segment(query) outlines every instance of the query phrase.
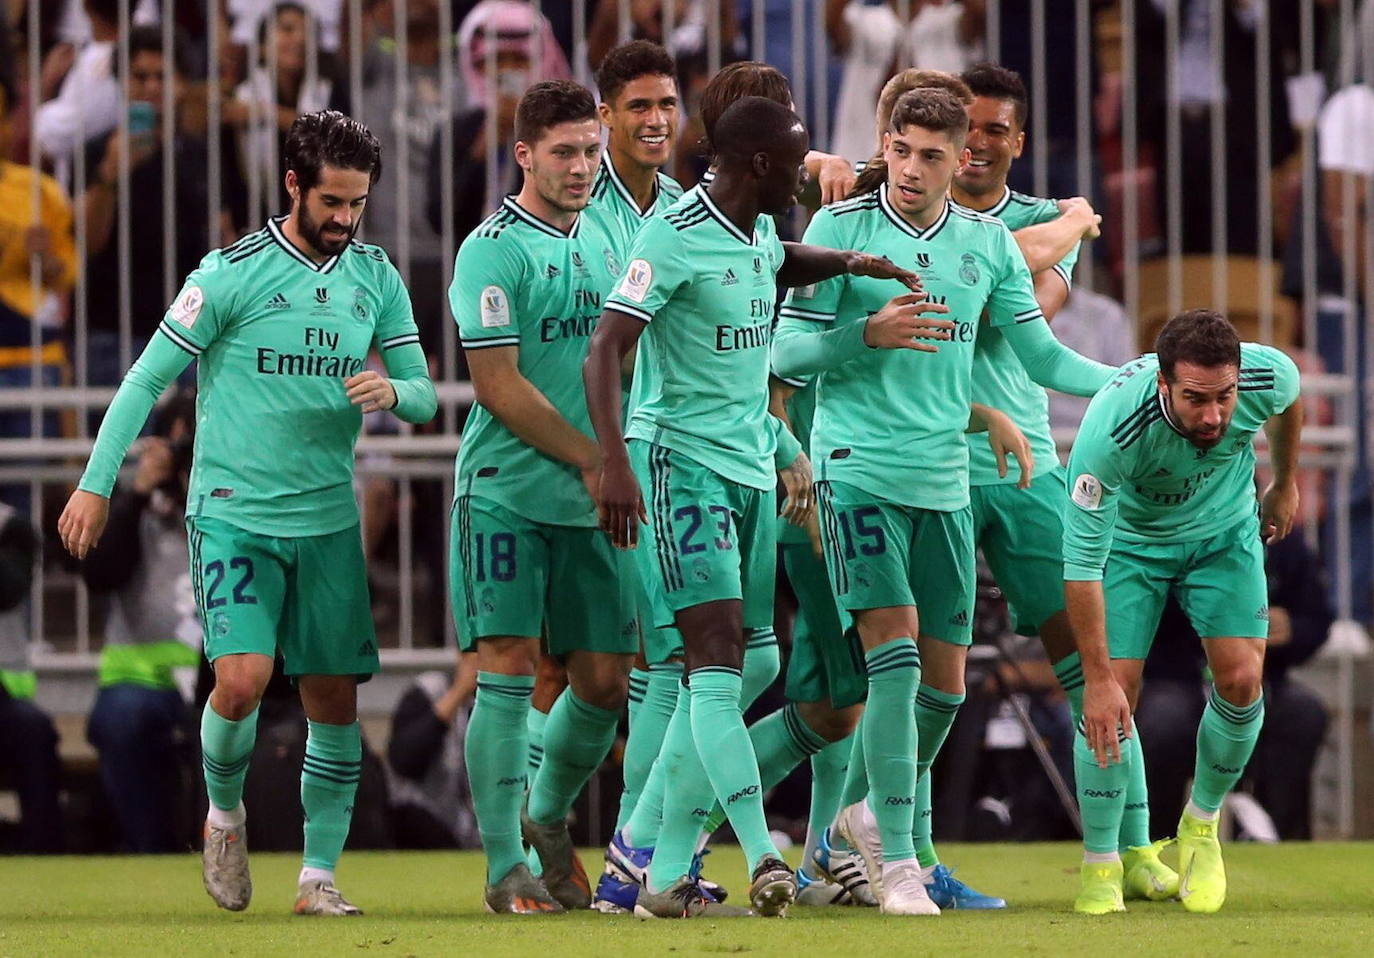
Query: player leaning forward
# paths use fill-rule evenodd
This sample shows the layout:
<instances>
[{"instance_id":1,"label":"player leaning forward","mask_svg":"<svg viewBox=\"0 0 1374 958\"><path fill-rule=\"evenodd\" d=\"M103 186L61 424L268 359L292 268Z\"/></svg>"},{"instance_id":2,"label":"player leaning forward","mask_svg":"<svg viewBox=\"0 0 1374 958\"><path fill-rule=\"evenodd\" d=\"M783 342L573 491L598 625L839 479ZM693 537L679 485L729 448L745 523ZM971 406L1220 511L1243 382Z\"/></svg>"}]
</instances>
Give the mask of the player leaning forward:
<instances>
[{"instance_id":1,"label":"player leaning forward","mask_svg":"<svg viewBox=\"0 0 1374 958\"><path fill-rule=\"evenodd\" d=\"M300 791L306 819L297 914L360 915L334 886L334 869L347 835L362 761L355 686L379 670L353 482L354 446L365 411L390 410L407 422L426 422L437 404L405 287L381 248L351 241L381 169L379 141L363 125L335 111L300 116L289 132L284 154L291 211L229 247L209 253L191 274L148 345L123 380L99 431L86 471L58 523L63 542L72 555L83 558L104 531L115 474L159 394L195 358L198 362L198 423L187 508L192 580L216 683L202 717L203 763L210 804L204 843L204 883L217 904L232 911L247 908L251 895L242 789L255 739L258 705L280 649L287 674L296 679L309 726ZM379 350L391 379L363 368L372 348Z\"/></svg>"},{"instance_id":2,"label":"player leaning forward","mask_svg":"<svg viewBox=\"0 0 1374 958\"><path fill-rule=\"evenodd\" d=\"M1156 341L1156 353L1126 364L1090 403L1072 450L1068 474L1072 479L1064 531L1066 607L1082 660L1085 683L1083 721L1075 740L1075 764L1084 828L1085 857L1076 911L1098 914L1124 910L1117 840L1134 742L1129 733L1144 663L1168 593L1172 590L1202 639L1214 683L1199 727L1193 788L1178 827L1181 900L1190 912L1216 912L1225 900L1226 880L1217 837L1217 811L1247 764L1263 721L1262 669L1269 616L1263 545L1288 535L1298 503L1295 470L1302 418L1298 370L1289 358L1273 347L1239 342L1232 324L1215 312L1194 309L1169 320ZM1270 440L1275 478L1256 507L1253 436L1263 426Z\"/></svg>"},{"instance_id":3,"label":"player leaning forward","mask_svg":"<svg viewBox=\"0 0 1374 958\"><path fill-rule=\"evenodd\" d=\"M770 100L748 96L726 109L712 139L718 174L707 188L685 197L663 216L647 222L636 236L629 264L594 332L585 368L587 402L604 461L597 497L603 527L622 549L636 546L641 521L648 527L636 555L658 626L675 624L683 637L689 709L679 708L665 738L664 752L681 757L666 768L669 791L690 792L699 808L719 797L744 850L752 873L751 903L759 914L779 915L796 894L795 879L773 845L764 817L758 766L739 706L745 628L770 624L775 570L773 434L768 427L768 351L777 285L805 285L847 272L915 283L914 275L874 256L779 242L758 219L783 212L795 202L809 139L794 112ZM700 831L699 823L664 818L646 888L639 893L636 912L646 916L685 917L724 909L706 901L687 875ZM635 377L649 375L649 385L622 429L619 364L643 336Z\"/></svg>"}]
</instances>

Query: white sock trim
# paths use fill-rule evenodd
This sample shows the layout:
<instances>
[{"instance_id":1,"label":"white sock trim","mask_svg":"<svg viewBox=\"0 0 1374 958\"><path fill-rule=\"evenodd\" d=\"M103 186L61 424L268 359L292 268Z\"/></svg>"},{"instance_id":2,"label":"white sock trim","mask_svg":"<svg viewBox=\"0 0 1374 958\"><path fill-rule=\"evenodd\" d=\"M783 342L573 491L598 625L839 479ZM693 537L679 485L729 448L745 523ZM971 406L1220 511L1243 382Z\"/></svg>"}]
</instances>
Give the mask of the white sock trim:
<instances>
[{"instance_id":1,"label":"white sock trim","mask_svg":"<svg viewBox=\"0 0 1374 958\"><path fill-rule=\"evenodd\" d=\"M1185 813L1199 820L1206 821L1215 821L1219 816L1219 811L1208 811L1201 808L1190 798L1185 807Z\"/></svg>"},{"instance_id":2,"label":"white sock trim","mask_svg":"<svg viewBox=\"0 0 1374 958\"><path fill-rule=\"evenodd\" d=\"M1095 864L1116 862L1120 861L1120 855L1118 851L1114 851L1105 853L1099 853L1084 851L1084 863Z\"/></svg>"},{"instance_id":3,"label":"white sock trim","mask_svg":"<svg viewBox=\"0 0 1374 958\"><path fill-rule=\"evenodd\" d=\"M246 810L241 800L235 808L227 810L221 809L210 802L207 817L207 823L213 827L223 829L236 828L242 826L246 820Z\"/></svg>"},{"instance_id":4,"label":"white sock trim","mask_svg":"<svg viewBox=\"0 0 1374 958\"><path fill-rule=\"evenodd\" d=\"M319 881L332 885L335 880L335 874L333 870L322 869L306 866L301 869L298 880L298 885L303 886L308 882Z\"/></svg>"}]
</instances>

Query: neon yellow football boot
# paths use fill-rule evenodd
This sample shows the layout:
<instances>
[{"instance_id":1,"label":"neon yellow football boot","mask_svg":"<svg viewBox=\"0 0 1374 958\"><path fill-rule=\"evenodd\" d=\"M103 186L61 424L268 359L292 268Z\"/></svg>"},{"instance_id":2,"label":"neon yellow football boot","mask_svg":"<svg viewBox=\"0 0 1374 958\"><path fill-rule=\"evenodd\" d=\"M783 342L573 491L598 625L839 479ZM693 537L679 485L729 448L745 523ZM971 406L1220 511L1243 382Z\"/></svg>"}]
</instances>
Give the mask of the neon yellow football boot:
<instances>
[{"instance_id":1,"label":"neon yellow football boot","mask_svg":"<svg viewBox=\"0 0 1374 958\"><path fill-rule=\"evenodd\" d=\"M1160 853L1175 840L1165 839L1147 845L1129 848L1122 856L1124 876L1123 891L1125 900L1140 900L1163 901L1175 898L1179 895L1180 875L1161 860Z\"/></svg>"},{"instance_id":2,"label":"neon yellow football boot","mask_svg":"<svg viewBox=\"0 0 1374 958\"><path fill-rule=\"evenodd\" d=\"M1121 861L1095 863L1083 862L1081 869L1081 887L1073 909L1078 913L1098 915L1127 911L1123 899L1123 867Z\"/></svg>"},{"instance_id":3,"label":"neon yellow football boot","mask_svg":"<svg viewBox=\"0 0 1374 958\"><path fill-rule=\"evenodd\" d=\"M1225 901L1227 886L1225 870L1217 834L1218 820L1204 821L1191 816L1185 809L1178 827L1178 840L1180 851L1180 875L1179 896L1186 910L1196 913L1216 913Z\"/></svg>"}]
</instances>

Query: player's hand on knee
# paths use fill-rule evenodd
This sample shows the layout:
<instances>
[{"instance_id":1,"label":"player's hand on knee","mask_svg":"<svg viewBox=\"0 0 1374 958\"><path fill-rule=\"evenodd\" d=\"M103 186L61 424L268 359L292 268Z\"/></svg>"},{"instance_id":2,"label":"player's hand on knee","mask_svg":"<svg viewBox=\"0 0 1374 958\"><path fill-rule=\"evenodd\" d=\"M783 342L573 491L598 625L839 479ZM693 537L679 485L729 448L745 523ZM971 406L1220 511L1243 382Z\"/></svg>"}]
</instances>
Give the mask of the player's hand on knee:
<instances>
[{"instance_id":1,"label":"player's hand on knee","mask_svg":"<svg viewBox=\"0 0 1374 958\"><path fill-rule=\"evenodd\" d=\"M882 308L867 319L863 335L864 343L874 349L909 349L927 352L938 352L938 347L922 340L948 341L956 324L937 315L949 312L946 305L929 301L925 292L914 292L895 297Z\"/></svg>"},{"instance_id":2,"label":"player's hand on knee","mask_svg":"<svg viewBox=\"0 0 1374 958\"><path fill-rule=\"evenodd\" d=\"M349 400L353 405L362 407L362 413L368 413L392 409L396 406L397 399L394 387L390 381L374 370L366 370L344 380L344 384Z\"/></svg>"},{"instance_id":3,"label":"player's hand on knee","mask_svg":"<svg viewBox=\"0 0 1374 958\"><path fill-rule=\"evenodd\" d=\"M627 462L611 462L602 466L598 488L594 497L597 505L600 528L607 533L616 547L622 549L633 549L638 544L639 524L647 522L647 515L638 483Z\"/></svg>"},{"instance_id":4,"label":"player's hand on knee","mask_svg":"<svg viewBox=\"0 0 1374 958\"><path fill-rule=\"evenodd\" d=\"M799 453L795 460L788 466L777 472L783 483L786 496L780 512L783 518L793 525L803 528L815 517L815 504L812 466L805 453Z\"/></svg>"},{"instance_id":5,"label":"player's hand on knee","mask_svg":"<svg viewBox=\"0 0 1374 958\"><path fill-rule=\"evenodd\" d=\"M73 492L58 521L58 530L63 545L71 555L78 559L84 559L92 548L98 543L108 519L109 501L106 497L78 489Z\"/></svg>"},{"instance_id":6,"label":"player's hand on knee","mask_svg":"<svg viewBox=\"0 0 1374 958\"><path fill-rule=\"evenodd\" d=\"M1084 734L1089 748L1093 751L1099 768L1106 768L1109 763L1121 763L1121 742L1118 732L1129 738L1133 733L1129 703L1124 691L1114 678L1086 682L1083 709Z\"/></svg>"}]
</instances>

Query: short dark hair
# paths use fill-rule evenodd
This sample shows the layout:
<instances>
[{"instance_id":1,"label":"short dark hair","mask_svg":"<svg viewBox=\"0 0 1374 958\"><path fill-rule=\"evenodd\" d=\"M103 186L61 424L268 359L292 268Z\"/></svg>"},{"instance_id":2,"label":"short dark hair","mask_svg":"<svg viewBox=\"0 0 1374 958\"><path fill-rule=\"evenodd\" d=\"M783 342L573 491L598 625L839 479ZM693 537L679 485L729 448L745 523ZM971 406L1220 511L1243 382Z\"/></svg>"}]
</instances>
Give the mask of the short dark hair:
<instances>
[{"instance_id":1,"label":"short dark hair","mask_svg":"<svg viewBox=\"0 0 1374 958\"><path fill-rule=\"evenodd\" d=\"M288 132L284 153L286 168L295 172L300 189L305 193L318 184L323 166L363 171L370 173L369 185L375 185L382 172L381 148L377 137L363 124L334 109L298 116Z\"/></svg>"},{"instance_id":2,"label":"short dark hair","mask_svg":"<svg viewBox=\"0 0 1374 958\"><path fill-rule=\"evenodd\" d=\"M748 158L782 144L801 121L792 109L766 97L746 96L731 104L721 116L716 126L716 153L722 157L732 155L738 158Z\"/></svg>"},{"instance_id":3,"label":"short dark hair","mask_svg":"<svg viewBox=\"0 0 1374 958\"><path fill-rule=\"evenodd\" d=\"M82 6L88 16L92 14L109 24L118 26L119 22L119 5L118 0L83 0Z\"/></svg>"},{"instance_id":4,"label":"short dark hair","mask_svg":"<svg viewBox=\"0 0 1374 958\"><path fill-rule=\"evenodd\" d=\"M130 62L140 53L150 52L162 56L164 52L162 27L146 24L133 27L128 34L128 55ZM189 69L185 40L179 31L174 31L171 62L175 73L183 78L189 75Z\"/></svg>"},{"instance_id":5,"label":"short dark hair","mask_svg":"<svg viewBox=\"0 0 1374 958\"><path fill-rule=\"evenodd\" d=\"M949 135L956 144L962 144L967 135L969 122L967 110L957 97L945 89L933 87L918 87L902 95L893 106L890 127L892 132L899 133L909 125Z\"/></svg>"},{"instance_id":6,"label":"short dark hair","mask_svg":"<svg viewBox=\"0 0 1374 958\"><path fill-rule=\"evenodd\" d=\"M629 83L643 76L665 76L676 81L676 65L673 58L663 46L646 40L635 40L616 47L605 56L596 72L595 81L603 102L611 104Z\"/></svg>"},{"instance_id":7,"label":"short dark hair","mask_svg":"<svg viewBox=\"0 0 1374 958\"><path fill-rule=\"evenodd\" d=\"M1167 321L1156 338L1155 349L1162 374L1167 382L1175 382L1175 365L1181 361L1207 368L1226 366L1240 366L1241 350L1239 337L1233 324L1221 314L1211 309L1192 309L1179 314Z\"/></svg>"},{"instance_id":8,"label":"short dark hair","mask_svg":"<svg viewBox=\"0 0 1374 958\"><path fill-rule=\"evenodd\" d=\"M548 80L532 85L523 95L517 107L514 128L516 141L535 144L549 128L560 124L597 118L597 105L590 91L576 82L565 80Z\"/></svg>"},{"instance_id":9,"label":"short dark hair","mask_svg":"<svg viewBox=\"0 0 1374 958\"><path fill-rule=\"evenodd\" d=\"M1014 113L1017 124L1024 129L1028 113L1028 99L1026 89L1021 77L1016 71L993 63L983 62L974 65L962 74L962 78L974 95L1009 101L1014 104Z\"/></svg>"},{"instance_id":10,"label":"short dark hair","mask_svg":"<svg viewBox=\"0 0 1374 958\"><path fill-rule=\"evenodd\" d=\"M763 97L790 108L792 101L791 91L786 77L773 66L757 61L739 61L725 66L710 79L700 97L699 111L708 150L714 150L716 124L725 111L738 100L750 96Z\"/></svg>"}]
</instances>

